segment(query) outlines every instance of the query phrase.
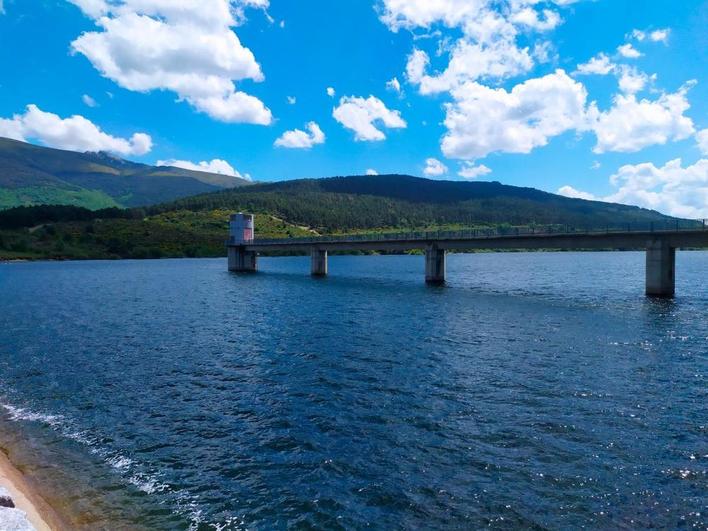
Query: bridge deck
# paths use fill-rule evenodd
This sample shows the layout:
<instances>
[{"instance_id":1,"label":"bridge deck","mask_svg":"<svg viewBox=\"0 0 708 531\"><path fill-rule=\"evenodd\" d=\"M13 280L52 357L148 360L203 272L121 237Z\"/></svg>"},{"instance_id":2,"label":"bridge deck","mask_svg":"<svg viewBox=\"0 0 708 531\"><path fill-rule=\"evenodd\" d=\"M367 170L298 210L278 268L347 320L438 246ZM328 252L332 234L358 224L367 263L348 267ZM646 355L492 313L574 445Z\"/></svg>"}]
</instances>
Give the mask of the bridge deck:
<instances>
[{"instance_id":1,"label":"bridge deck","mask_svg":"<svg viewBox=\"0 0 708 531\"><path fill-rule=\"evenodd\" d=\"M240 246L246 251L265 252L271 251L308 252L314 249L330 251L403 251L435 247L442 250L511 249L645 249L648 242L661 241L674 248L699 247L708 247L708 227L700 225L695 228L686 229L636 230L613 230L537 232L529 230L510 229L498 230L477 230L445 232L408 233L277 239L258 239ZM235 246L234 242L226 242L230 246Z\"/></svg>"}]
</instances>

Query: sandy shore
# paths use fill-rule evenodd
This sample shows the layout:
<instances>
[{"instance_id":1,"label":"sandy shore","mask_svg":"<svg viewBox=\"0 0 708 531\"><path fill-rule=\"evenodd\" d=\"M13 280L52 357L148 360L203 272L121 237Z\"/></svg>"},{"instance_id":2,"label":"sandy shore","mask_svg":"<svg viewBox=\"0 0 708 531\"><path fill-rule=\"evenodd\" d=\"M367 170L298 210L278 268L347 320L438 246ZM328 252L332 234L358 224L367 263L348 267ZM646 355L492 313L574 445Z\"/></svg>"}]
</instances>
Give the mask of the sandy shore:
<instances>
[{"instance_id":1,"label":"sandy shore","mask_svg":"<svg viewBox=\"0 0 708 531\"><path fill-rule=\"evenodd\" d=\"M28 480L12 464L4 453L0 450L0 487L8 492L18 510L25 512L27 522L38 531L62 531L66 529L56 513L32 487ZM1 527L4 509L0 508L0 529ZM14 512L12 516L16 518L18 513Z\"/></svg>"}]
</instances>

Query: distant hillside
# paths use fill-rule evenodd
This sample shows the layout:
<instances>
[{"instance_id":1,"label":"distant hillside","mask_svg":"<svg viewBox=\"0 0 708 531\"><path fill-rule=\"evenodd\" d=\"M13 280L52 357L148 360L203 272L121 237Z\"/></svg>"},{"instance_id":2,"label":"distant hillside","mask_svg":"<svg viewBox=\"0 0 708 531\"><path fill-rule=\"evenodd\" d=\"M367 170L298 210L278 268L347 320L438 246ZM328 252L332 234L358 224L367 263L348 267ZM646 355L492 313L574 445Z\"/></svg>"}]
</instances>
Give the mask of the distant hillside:
<instances>
[{"instance_id":1,"label":"distant hillside","mask_svg":"<svg viewBox=\"0 0 708 531\"><path fill-rule=\"evenodd\" d=\"M245 180L227 176L170 167L157 167L131 162L103 153L81 153L42 147L0 137L0 210L20 206L44 204L60 204L80 206L92 209L141 206L164 202L187 196L250 184Z\"/></svg>"},{"instance_id":2,"label":"distant hillside","mask_svg":"<svg viewBox=\"0 0 708 531\"><path fill-rule=\"evenodd\" d=\"M403 175L377 175L298 180L256 185L190 197L150 208L148 212L157 213L183 209L195 211L221 209L248 211L273 215L298 225L307 226L322 232L330 232L386 228L407 228L448 225L493 224L556 224L595 227L625 223L661 222L672 219L657 212L632 206L570 198L544 192L536 189L503 185L497 182L460 182L432 180Z\"/></svg>"},{"instance_id":3,"label":"distant hillside","mask_svg":"<svg viewBox=\"0 0 708 531\"><path fill-rule=\"evenodd\" d=\"M447 230L464 227L552 225L579 228L594 228L661 225L676 220L653 211L621 205L567 198L529 188L506 186L493 182L445 182L398 175L381 176L360 176L261 184L190 197L151 207L126 209L108 208L94 211L68 206L41 206L16 208L0 212L0 259L25 258L131 258L197 256L219 256L225 254L224 242L229 214L240 210L256 213L256 237L291 237L348 232L373 232L407 230Z\"/></svg>"}]
</instances>

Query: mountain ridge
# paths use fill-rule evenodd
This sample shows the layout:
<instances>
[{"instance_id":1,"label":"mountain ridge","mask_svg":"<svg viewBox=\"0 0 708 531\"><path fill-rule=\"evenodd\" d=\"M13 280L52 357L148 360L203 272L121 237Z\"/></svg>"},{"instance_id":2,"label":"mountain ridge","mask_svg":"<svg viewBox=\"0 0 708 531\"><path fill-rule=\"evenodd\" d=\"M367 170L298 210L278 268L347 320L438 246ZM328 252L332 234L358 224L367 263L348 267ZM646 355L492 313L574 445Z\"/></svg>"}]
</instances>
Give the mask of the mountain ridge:
<instances>
[{"instance_id":1,"label":"mountain ridge","mask_svg":"<svg viewBox=\"0 0 708 531\"><path fill-rule=\"evenodd\" d=\"M127 160L102 152L78 152L40 146L6 138L0 138L0 209L41 204L66 204L96 209L116 206L121 207L144 206L197 194L250 184L250 182L240 178L167 166L152 166Z\"/></svg>"}]
</instances>

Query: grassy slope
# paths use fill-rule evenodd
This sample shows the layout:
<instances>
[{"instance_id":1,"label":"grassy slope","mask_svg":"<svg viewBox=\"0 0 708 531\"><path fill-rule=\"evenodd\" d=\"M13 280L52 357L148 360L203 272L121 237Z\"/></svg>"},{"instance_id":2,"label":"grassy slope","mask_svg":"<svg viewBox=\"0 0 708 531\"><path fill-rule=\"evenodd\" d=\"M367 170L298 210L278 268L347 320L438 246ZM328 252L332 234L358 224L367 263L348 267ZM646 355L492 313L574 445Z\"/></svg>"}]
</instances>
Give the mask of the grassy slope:
<instances>
[{"instance_id":1,"label":"grassy slope","mask_svg":"<svg viewBox=\"0 0 708 531\"><path fill-rule=\"evenodd\" d=\"M0 188L0 210L21 206L27 206L43 204L48 204L82 206L92 210L121 206L114 199L101 191L78 188L64 188L45 186L35 186L37 187L14 188Z\"/></svg>"}]
</instances>

